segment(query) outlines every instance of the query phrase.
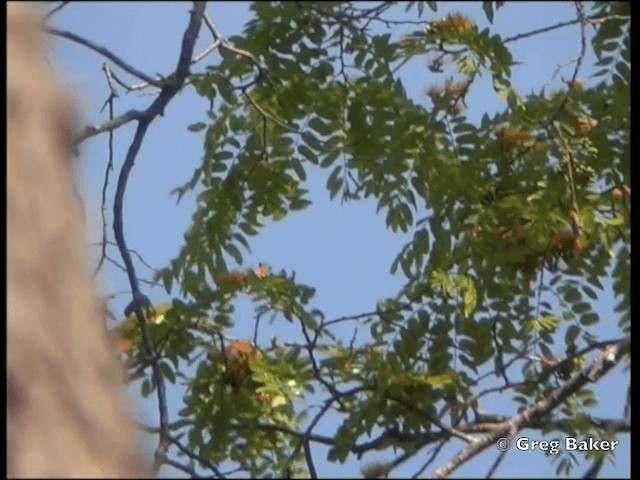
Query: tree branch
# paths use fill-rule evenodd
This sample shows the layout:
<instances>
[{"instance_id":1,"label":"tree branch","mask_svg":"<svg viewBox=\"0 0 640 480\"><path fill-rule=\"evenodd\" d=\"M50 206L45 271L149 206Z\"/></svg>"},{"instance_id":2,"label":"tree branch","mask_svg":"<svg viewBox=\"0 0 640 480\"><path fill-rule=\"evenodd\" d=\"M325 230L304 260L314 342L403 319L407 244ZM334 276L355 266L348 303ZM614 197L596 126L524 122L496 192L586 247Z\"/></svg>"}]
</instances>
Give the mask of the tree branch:
<instances>
[{"instance_id":1,"label":"tree branch","mask_svg":"<svg viewBox=\"0 0 640 480\"><path fill-rule=\"evenodd\" d=\"M188 466L180 463L176 461L172 460L165 456L163 463L183 472L187 473L191 478L204 478L197 474L195 470Z\"/></svg>"},{"instance_id":2,"label":"tree branch","mask_svg":"<svg viewBox=\"0 0 640 480\"><path fill-rule=\"evenodd\" d=\"M627 336L618 343L610 347L591 365L572 378L559 388L553 391L548 397L538 401L535 405L515 416L510 421L497 424L493 431L463 449L448 462L434 473L433 478L442 478L447 476L463 464L493 444L502 437L513 437L519 430L526 428L527 424L548 414L570 396L590 382L596 382L615 366L630 349L630 336Z\"/></svg>"},{"instance_id":3,"label":"tree branch","mask_svg":"<svg viewBox=\"0 0 640 480\"><path fill-rule=\"evenodd\" d=\"M89 138L102 133L112 131L134 120L140 121L144 116L144 112L137 110L129 110L129 111L102 124L93 126L86 126L76 139L76 145Z\"/></svg>"},{"instance_id":4,"label":"tree branch","mask_svg":"<svg viewBox=\"0 0 640 480\"><path fill-rule=\"evenodd\" d=\"M145 298L140 290L139 283L131 256L125 240L123 224L123 203L128 179L144 137L151 123L157 116L162 114L166 106L181 88L189 73L190 63L198 33L200 29L206 2L194 2L190 20L183 36L181 49L175 73L163 82L161 92L148 108L140 116L135 134L120 172L114 202L114 222L113 226L116 240L120 253L125 264L135 307L135 311L142 333L143 342L148 357L155 358L156 353L147 330L146 314L139 299ZM160 418L160 436L158 446L155 453L154 469L156 474L163 462L170 443L169 424L165 382L158 362L154 360L151 364L153 378L157 388L158 407ZM142 78L147 81L154 79ZM156 81L150 81L152 85Z\"/></svg>"},{"instance_id":5,"label":"tree branch","mask_svg":"<svg viewBox=\"0 0 640 480\"><path fill-rule=\"evenodd\" d=\"M170 436L169 439L171 443L175 445L178 449L188 457L193 460L199 462L203 468L207 468L213 472L218 478L223 478L224 476L220 470L213 464L199 455L189 449L180 442L176 437Z\"/></svg>"},{"instance_id":6,"label":"tree branch","mask_svg":"<svg viewBox=\"0 0 640 480\"><path fill-rule=\"evenodd\" d=\"M159 88L163 87L163 82L155 79L142 72L129 64L106 48L71 32L61 30L51 27L45 26L44 29L49 34L67 39L86 47L98 53L107 58L124 70L130 74L146 82Z\"/></svg>"},{"instance_id":7,"label":"tree branch","mask_svg":"<svg viewBox=\"0 0 640 480\"><path fill-rule=\"evenodd\" d=\"M71 2L69 1L61 1L60 4L53 8L46 14L45 15L42 20L43 23L47 21L50 17L59 11L63 8L68 4Z\"/></svg>"}]
</instances>

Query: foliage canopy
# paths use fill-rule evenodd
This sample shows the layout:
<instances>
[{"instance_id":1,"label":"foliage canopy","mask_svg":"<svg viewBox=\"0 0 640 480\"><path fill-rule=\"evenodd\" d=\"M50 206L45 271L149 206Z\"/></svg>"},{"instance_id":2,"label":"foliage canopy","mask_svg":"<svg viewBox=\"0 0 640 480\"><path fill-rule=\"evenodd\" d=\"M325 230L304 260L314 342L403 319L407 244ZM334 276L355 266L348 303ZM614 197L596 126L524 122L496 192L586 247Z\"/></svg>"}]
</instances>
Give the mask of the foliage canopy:
<instances>
[{"instance_id":1,"label":"foliage canopy","mask_svg":"<svg viewBox=\"0 0 640 480\"><path fill-rule=\"evenodd\" d=\"M180 251L155 277L176 300L159 308L137 309L128 324L119 330L131 380L140 379L144 397L157 391L160 381L184 382L186 393L178 419L161 419L160 434L195 471L217 474L229 465L252 477L323 475L313 467L313 444L328 446L328 461L339 462L381 450L397 452L391 463L377 461L362 468L366 477L384 476L423 450L462 438L467 460L502 437L526 428L606 439L628 428L593 418L590 412L598 403L592 384L618 361L627 361L630 321L629 4L596 1L589 12L577 1L575 23L581 26L582 50L562 90L522 94L511 83L515 63L509 45L546 32L534 30L506 39L459 13L438 18L436 1L401 4L340 2L253 2L252 17L240 36L223 39L209 19L201 20L216 40L221 61L191 69L188 81L206 105L205 120L194 118L188 129L203 138L203 159L189 181L174 190L177 199L196 191L197 205ZM389 269L407 279L403 289L378 303L374 312L331 320L312 305L315 289L297 280L294 273L243 264L243 256L263 226L311 206L305 182L324 171L328 196L350 202L373 198L388 230L413 234ZM243 294L255 304L256 332L263 316L300 333L299 341L260 344L228 337L234 322L234 301ZM467 97L479 78L488 78L505 108L476 122L466 117ZM401 72L406 62L426 60L425 78L434 80L424 99L408 96ZM368 327L368 334L350 342L334 333L334 327L350 322ZM610 282L617 302L605 319L593 309ZM579 458L563 451L552 459L559 473L570 473ZM502 412L482 413L482 403L497 394L511 403ZM583 60L589 47L597 54L596 73L586 82ZM601 339L594 331L603 322L619 332L622 340ZM327 417L337 426L332 436L317 434L315 429ZM482 2L490 24L504 2ZM445 476L464 462L450 459L435 474ZM600 465L606 452L587 456Z\"/></svg>"}]
</instances>

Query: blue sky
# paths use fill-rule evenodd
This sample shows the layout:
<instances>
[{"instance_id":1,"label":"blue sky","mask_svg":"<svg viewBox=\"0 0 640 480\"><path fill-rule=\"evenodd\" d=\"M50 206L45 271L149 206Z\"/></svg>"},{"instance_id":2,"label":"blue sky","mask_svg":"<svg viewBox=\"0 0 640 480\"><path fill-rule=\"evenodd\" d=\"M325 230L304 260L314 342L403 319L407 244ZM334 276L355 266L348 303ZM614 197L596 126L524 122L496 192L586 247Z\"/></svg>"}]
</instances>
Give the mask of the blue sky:
<instances>
[{"instance_id":1,"label":"blue sky","mask_svg":"<svg viewBox=\"0 0 640 480\"><path fill-rule=\"evenodd\" d=\"M389 276L390 264L409 237L385 231L384 218L376 216L374 201L343 204L329 200L325 188L326 173L314 169L308 171L312 207L281 222L267 225L252 245L252 254L245 254L245 268L264 261L279 270L295 271L299 280L317 288L315 303L330 318L373 310L378 299L394 295L404 282L400 276ZM162 268L177 252L194 208L193 196L186 196L178 205L168 192L188 179L202 158L202 135L188 132L185 126L204 119L207 105L187 88L174 99L163 116L152 124L132 172L125 201L125 231L129 247L142 253L148 264ZM174 68L190 6L186 3L118 3L71 3L55 16L50 24L78 34L107 47L140 70L152 75L168 73ZM539 90L542 85L560 89L562 77L570 78L574 65L565 66L551 82L556 67L577 57L580 49L579 27L573 26L510 44L514 59L522 64L514 68L512 83L521 95ZM103 57L65 40L56 40L53 51L64 83L78 96L84 121L97 124L106 117L98 111L109 94L101 69ZM573 2L526 2L507 5L497 12L492 30L505 37L573 18ZM107 157L107 135L102 135L82 145L82 159L77 175L86 204L90 242L100 241L100 196ZM496 476L538 477L554 475L555 470L543 455L513 451L508 454ZM248 4L241 2L213 2L206 10L225 38L239 33L249 18ZM431 84L443 80L427 71L425 59L415 59L400 71L408 92L422 103L428 102L423 90ZM486 78L476 83L467 99L469 119L476 120L484 113L503 108ZM433 20L458 9L484 27L486 20L480 3L442 3L437 14L427 13L426 20ZM315 455L317 471L329 476L358 475L362 462L348 461L343 465L328 465L324 460L326 452L320 448ZM616 455L616 465L604 465L602 476L629 476L630 441L625 435ZM104 292L127 292L126 274L107 263L101 281ZM496 450L487 450L468 466L456 471L454 476L483 476L497 455ZM115 139L115 166L117 174L134 131L133 123L118 130ZM241 303L234 335L240 338L252 337L252 309ZM116 113L147 106L154 97L121 93ZM604 396L596 413L608 417L620 417L624 399ZM140 419L153 424L157 413L153 395L148 401L139 401L133 392ZM627 391L619 386L627 377L617 370L602 381L596 392ZM394 476L410 475L424 462L426 454L394 471ZM181 402L182 392L172 388L169 398L173 420ZM155 304L167 301L165 290L143 288ZM111 303L112 311L121 313L131 296L122 293ZM604 339L621 335L613 323L597 329ZM610 295L599 303L597 311L607 319L612 306ZM203 28L195 50L199 52L210 43L208 32ZM503 403L498 400L483 406L485 410L498 412ZM387 452L364 459L391 460L393 454ZM151 273L140 264L137 269L141 278L151 278ZM219 60L214 53L199 68ZM113 174L108 195L112 198L116 180ZM546 439L536 432L527 432L532 439ZM343 326L343 334L351 336L351 326ZM594 56L590 51L584 63L591 64ZM112 239L110 206L107 224ZM265 341L274 332L263 328ZM163 473L170 477L178 473L167 468ZM116 249L110 249L111 257L119 259ZM150 453L155 447L155 440L146 446ZM444 451L439 463L450 457ZM573 472L581 475L586 465Z\"/></svg>"}]
</instances>

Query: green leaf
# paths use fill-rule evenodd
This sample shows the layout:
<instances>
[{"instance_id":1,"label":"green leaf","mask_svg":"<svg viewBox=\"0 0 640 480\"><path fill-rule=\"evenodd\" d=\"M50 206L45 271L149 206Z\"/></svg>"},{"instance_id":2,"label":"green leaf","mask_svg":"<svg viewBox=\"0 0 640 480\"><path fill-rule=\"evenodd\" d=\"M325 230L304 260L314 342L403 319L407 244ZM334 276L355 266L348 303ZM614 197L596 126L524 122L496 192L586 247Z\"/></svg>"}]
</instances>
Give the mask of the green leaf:
<instances>
[{"instance_id":1,"label":"green leaf","mask_svg":"<svg viewBox=\"0 0 640 480\"><path fill-rule=\"evenodd\" d=\"M313 129L320 134L327 136L333 133L333 129L326 123L322 121L319 117L315 117L310 120L309 125Z\"/></svg>"},{"instance_id":2,"label":"green leaf","mask_svg":"<svg viewBox=\"0 0 640 480\"><path fill-rule=\"evenodd\" d=\"M327 154L324 158L320 163L320 167L322 168L326 168L332 165L339 156L340 156L341 152L339 149L335 149ZM317 159L315 159L316 161L317 163Z\"/></svg>"},{"instance_id":3,"label":"green leaf","mask_svg":"<svg viewBox=\"0 0 640 480\"><path fill-rule=\"evenodd\" d=\"M301 181L303 182L307 180L306 172L301 162L296 159L292 159L291 161L291 165L296 174L300 180ZM317 160L316 162L313 163L317 163Z\"/></svg>"},{"instance_id":4,"label":"green leaf","mask_svg":"<svg viewBox=\"0 0 640 480\"><path fill-rule=\"evenodd\" d=\"M141 386L141 394L143 398L147 398L155 389L154 385L152 383L149 378L146 378L142 381Z\"/></svg>"},{"instance_id":5,"label":"green leaf","mask_svg":"<svg viewBox=\"0 0 640 480\"><path fill-rule=\"evenodd\" d=\"M161 361L158 364L158 365L163 375L169 382L174 383L175 383L176 377L175 379L175 374L172 368L167 362Z\"/></svg>"},{"instance_id":6,"label":"green leaf","mask_svg":"<svg viewBox=\"0 0 640 480\"><path fill-rule=\"evenodd\" d=\"M236 264L241 265L242 263L242 255L239 249L233 244L229 244L225 245L224 250L233 258L236 263Z\"/></svg>"},{"instance_id":7,"label":"green leaf","mask_svg":"<svg viewBox=\"0 0 640 480\"><path fill-rule=\"evenodd\" d=\"M587 285L582 285L581 288L584 293L590 298L593 300L597 300L598 298L597 293L592 288Z\"/></svg>"},{"instance_id":8,"label":"green leaf","mask_svg":"<svg viewBox=\"0 0 640 480\"><path fill-rule=\"evenodd\" d=\"M311 201L304 199L295 199L290 202L289 208L293 211L299 211L304 209L311 205L312 203Z\"/></svg>"},{"instance_id":9,"label":"green leaf","mask_svg":"<svg viewBox=\"0 0 640 480\"><path fill-rule=\"evenodd\" d=\"M198 132L203 130L206 128L206 124L202 122L198 122L188 126L187 129L192 132Z\"/></svg>"},{"instance_id":10,"label":"green leaf","mask_svg":"<svg viewBox=\"0 0 640 480\"><path fill-rule=\"evenodd\" d=\"M565 334L565 344L567 345L571 345L575 344L575 342L578 336L581 332L581 328L579 326L575 325L570 325Z\"/></svg>"},{"instance_id":11,"label":"green leaf","mask_svg":"<svg viewBox=\"0 0 640 480\"><path fill-rule=\"evenodd\" d=\"M492 24L493 24L494 15L492 2L490 1L483 1L482 3L482 7L484 11L488 21Z\"/></svg>"},{"instance_id":12,"label":"green leaf","mask_svg":"<svg viewBox=\"0 0 640 480\"><path fill-rule=\"evenodd\" d=\"M299 144L301 145L298 145L297 150L305 159L312 163L317 165L318 164L318 160L317 156L310 148L303 144Z\"/></svg>"},{"instance_id":13,"label":"green leaf","mask_svg":"<svg viewBox=\"0 0 640 480\"><path fill-rule=\"evenodd\" d=\"M223 100L229 104L235 104L237 100L236 96L230 85L228 84L226 80L219 80L217 84L218 91Z\"/></svg>"},{"instance_id":14,"label":"green leaf","mask_svg":"<svg viewBox=\"0 0 640 480\"><path fill-rule=\"evenodd\" d=\"M569 287L564 294L563 297L565 301L572 304L580 300L581 296L577 288L573 287Z\"/></svg>"},{"instance_id":15,"label":"green leaf","mask_svg":"<svg viewBox=\"0 0 640 480\"><path fill-rule=\"evenodd\" d=\"M233 238L237 241L249 252L251 252L251 248L245 237L239 233L233 233Z\"/></svg>"},{"instance_id":16,"label":"green leaf","mask_svg":"<svg viewBox=\"0 0 640 480\"><path fill-rule=\"evenodd\" d=\"M595 312L591 312L580 317L580 324L584 326L590 326L595 324L599 322L599 314Z\"/></svg>"},{"instance_id":17,"label":"green leaf","mask_svg":"<svg viewBox=\"0 0 640 480\"><path fill-rule=\"evenodd\" d=\"M571 310L575 313L577 314L581 314L587 312L591 310L591 306L589 303L585 302L581 302L573 305Z\"/></svg>"},{"instance_id":18,"label":"green leaf","mask_svg":"<svg viewBox=\"0 0 640 480\"><path fill-rule=\"evenodd\" d=\"M212 159L218 162L225 161L233 158L234 156L233 152L227 151L219 151L212 155Z\"/></svg>"},{"instance_id":19,"label":"green leaf","mask_svg":"<svg viewBox=\"0 0 640 480\"><path fill-rule=\"evenodd\" d=\"M342 170L342 165L337 165L333 170L329 176L327 180L327 188L330 194L330 198L333 199L337 193L341 190L342 186L342 180L339 176Z\"/></svg>"}]
</instances>

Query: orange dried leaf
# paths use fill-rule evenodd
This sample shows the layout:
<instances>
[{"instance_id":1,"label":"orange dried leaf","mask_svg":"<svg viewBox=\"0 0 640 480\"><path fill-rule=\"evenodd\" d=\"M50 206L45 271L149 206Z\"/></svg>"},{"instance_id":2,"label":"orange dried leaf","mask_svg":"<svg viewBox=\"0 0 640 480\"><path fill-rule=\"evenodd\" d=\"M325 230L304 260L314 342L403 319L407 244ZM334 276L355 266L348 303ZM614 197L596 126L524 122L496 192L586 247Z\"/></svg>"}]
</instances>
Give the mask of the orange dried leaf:
<instances>
[{"instance_id":1,"label":"orange dried leaf","mask_svg":"<svg viewBox=\"0 0 640 480\"><path fill-rule=\"evenodd\" d=\"M532 138L530 131L507 127L508 128L502 128L497 131L496 135L501 142L507 147L515 147L520 146L524 143Z\"/></svg>"},{"instance_id":2,"label":"orange dried leaf","mask_svg":"<svg viewBox=\"0 0 640 480\"><path fill-rule=\"evenodd\" d=\"M128 354L133 348L134 343L132 339L126 338L122 338L122 337L118 339L118 349L121 353Z\"/></svg>"},{"instance_id":3,"label":"orange dried leaf","mask_svg":"<svg viewBox=\"0 0 640 480\"><path fill-rule=\"evenodd\" d=\"M254 273L257 278L261 279L265 278L269 275L270 271L270 267L266 265L260 263L258 269L254 269Z\"/></svg>"},{"instance_id":4,"label":"orange dried leaf","mask_svg":"<svg viewBox=\"0 0 640 480\"><path fill-rule=\"evenodd\" d=\"M257 400L262 403L270 403L272 399L271 395L265 392L261 392L257 394Z\"/></svg>"},{"instance_id":5,"label":"orange dried leaf","mask_svg":"<svg viewBox=\"0 0 640 480\"><path fill-rule=\"evenodd\" d=\"M251 376L251 367L254 361L262 359L262 353L254 349L249 341L238 341L230 344L226 351L226 358L225 365L226 367L225 382L230 384L236 388L240 388L248 381Z\"/></svg>"},{"instance_id":6,"label":"orange dried leaf","mask_svg":"<svg viewBox=\"0 0 640 480\"><path fill-rule=\"evenodd\" d=\"M585 249L586 247L586 240L584 236L579 236L574 239L574 243L572 251L572 256L575 257L579 256Z\"/></svg>"},{"instance_id":7,"label":"orange dried leaf","mask_svg":"<svg viewBox=\"0 0 640 480\"><path fill-rule=\"evenodd\" d=\"M239 287L244 285L247 274L246 272L238 272L236 273L230 273L217 275L213 278L217 286L235 286Z\"/></svg>"},{"instance_id":8,"label":"orange dried leaf","mask_svg":"<svg viewBox=\"0 0 640 480\"><path fill-rule=\"evenodd\" d=\"M581 92L584 90L584 86L582 82L578 79L575 80L567 82L567 85L570 91L577 92Z\"/></svg>"},{"instance_id":9,"label":"orange dried leaf","mask_svg":"<svg viewBox=\"0 0 640 480\"><path fill-rule=\"evenodd\" d=\"M228 352L229 356L232 356L242 354L247 354L251 353L253 349L250 341L237 341L228 346Z\"/></svg>"},{"instance_id":10,"label":"orange dried leaf","mask_svg":"<svg viewBox=\"0 0 640 480\"><path fill-rule=\"evenodd\" d=\"M577 119L578 129L581 134L586 134L590 132L598 123L596 119L590 118L582 117L584 118L579 118Z\"/></svg>"},{"instance_id":11,"label":"orange dried leaf","mask_svg":"<svg viewBox=\"0 0 640 480\"><path fill-rule=\"evenodd\" d=\"M615 200L619 200L623 198L624 194L622 190L618 188L613 188L611 191L611 197Z\"/></svg>"},{"instance_id":12,"label":"orange dried leaf","mask_svg":"<svg viewBox=\"0 0 640 480\"><path fill-rule=\"evenodd\" d=\"M572 250L575 238L572 232L565 231L556 234L552 238L549 243L549 248L552 252L567 251Z\"/></svg>"}]
</instances>

